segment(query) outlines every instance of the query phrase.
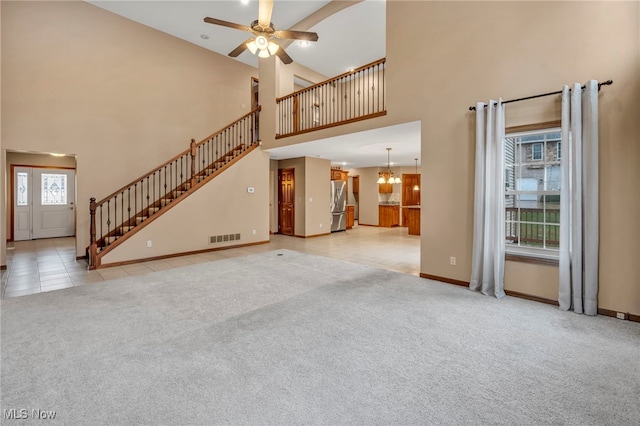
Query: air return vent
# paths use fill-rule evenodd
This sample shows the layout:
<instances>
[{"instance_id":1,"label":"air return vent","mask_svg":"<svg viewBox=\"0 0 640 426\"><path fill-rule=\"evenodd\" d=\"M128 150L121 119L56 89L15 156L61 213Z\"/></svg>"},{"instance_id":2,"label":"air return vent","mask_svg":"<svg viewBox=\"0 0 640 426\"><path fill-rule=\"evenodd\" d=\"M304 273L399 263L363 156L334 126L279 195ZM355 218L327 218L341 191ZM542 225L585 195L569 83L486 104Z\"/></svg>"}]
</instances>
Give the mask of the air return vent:
<instances>
[{"instance_id":1,"label":"air return vent","mask_svg":"<svg viewBox=\"0 0 640 426\"><path fill-rule=\"evenodd\" d=\"M209 244L215 244L223 242L234 241L238 241L242 238L240 233L236 233L234 234L229 234L213 236L209 236Z\"/></svg>"}]
</instances>

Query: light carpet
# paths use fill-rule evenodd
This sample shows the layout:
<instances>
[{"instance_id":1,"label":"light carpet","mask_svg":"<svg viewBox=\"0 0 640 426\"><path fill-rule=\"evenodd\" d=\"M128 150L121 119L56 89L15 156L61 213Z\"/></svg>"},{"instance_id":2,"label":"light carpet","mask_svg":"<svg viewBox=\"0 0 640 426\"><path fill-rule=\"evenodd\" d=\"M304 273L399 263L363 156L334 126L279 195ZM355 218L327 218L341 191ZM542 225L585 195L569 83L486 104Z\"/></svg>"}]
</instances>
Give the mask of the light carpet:
<instances>
[{"instance_id":1,"label":"light carpet","mask_svg":"<svg viewBox=\"0 0 640 426\"><path fill-rule=\"evenodd\" d=\"M33 418L34 410L56 411L55 424L223 424L238 425L331 424L402 425L425 424L513 424L637 425L640 413L640 324L563 312L554 307L509 297L498 301L455 286L347 262L285 250L275 250L266 253L223 260L63 290L3 300L1 318L1 391L2 423L12 423L9 409L25 410L29 417L19 423L43 423Z\"/></svg>"}]
</instances>

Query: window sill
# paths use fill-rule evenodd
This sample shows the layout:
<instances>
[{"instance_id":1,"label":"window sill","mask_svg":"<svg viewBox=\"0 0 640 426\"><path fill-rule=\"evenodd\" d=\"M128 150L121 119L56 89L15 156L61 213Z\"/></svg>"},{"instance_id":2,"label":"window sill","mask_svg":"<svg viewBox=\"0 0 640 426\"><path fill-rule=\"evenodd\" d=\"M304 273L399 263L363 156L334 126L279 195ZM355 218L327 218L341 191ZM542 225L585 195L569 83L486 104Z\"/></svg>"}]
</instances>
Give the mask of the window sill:
<instances>
[{"instance_id":1,"label":"window sill","mask_svg":"<svg viewBox=\"0 0 640 426\"><path fill-rule=\"evenodd\" d=\"M512 261L526 263L542 265L549 266L559 266L559 260L556 258L549 258L539 257L532 255L524 254L506 253L505 258L506 261Z\"/></svg>"}]
</instances>

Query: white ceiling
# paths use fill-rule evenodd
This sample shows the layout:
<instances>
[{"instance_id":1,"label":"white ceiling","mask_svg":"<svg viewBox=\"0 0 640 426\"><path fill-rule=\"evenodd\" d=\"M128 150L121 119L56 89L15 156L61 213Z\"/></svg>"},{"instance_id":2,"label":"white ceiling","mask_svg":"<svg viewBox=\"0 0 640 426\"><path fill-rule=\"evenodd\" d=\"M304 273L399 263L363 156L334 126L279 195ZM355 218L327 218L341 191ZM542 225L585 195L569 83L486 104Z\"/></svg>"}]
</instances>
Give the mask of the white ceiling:
<instances>
[{"instance_id":1,"label":"white ceiling","mask_svg":"<svg viewBox=\"0 0 640 426\"><path fill-rule=\"evenodd\" d=\"M207 16L249 26L258 16L258 0L251 0L245 5L239 0L177 1L151 0L140 1L86 0L91 4L215 52L225 55L249 37L249 33L234 29L205 23L203 19ZM363 65L384 57L386 53L386 6L384 0L364 0L338 12L308 30L318 32L319 40L305 48L295 42L285 49L294 61L329 77L341 74L351 68ZM415 166L415 158L420 159L420 123L410 123L402 125L270 150L273 159L296 158L306 156L326 158L347 168L375 166L386 166L387 159L386 147L392 147L391 160L395 165ZM330 2L326 0L275 0L271 19L277 29L287 29ZM258 67L257 57L245 51L235 59L254 67ZM203 39L200 35L207 35L209 39Z\"/></svg>"},{"instance_id":2,"label":"white ceiling","mask_svg":"<svg viewBox=\"0 0 640 426\"><path fill-rule=\"evenodd\" d=\"M267 150L272 158L278 160L305 156L329 159L332 163L341 165L345 168L376 167L387 167L387 147L393 148L390 152L390 161L392 166L414 166L416 157L420 166L420 121L413 122L336 137L271 149Z\"/></svg>"}]
</instances>

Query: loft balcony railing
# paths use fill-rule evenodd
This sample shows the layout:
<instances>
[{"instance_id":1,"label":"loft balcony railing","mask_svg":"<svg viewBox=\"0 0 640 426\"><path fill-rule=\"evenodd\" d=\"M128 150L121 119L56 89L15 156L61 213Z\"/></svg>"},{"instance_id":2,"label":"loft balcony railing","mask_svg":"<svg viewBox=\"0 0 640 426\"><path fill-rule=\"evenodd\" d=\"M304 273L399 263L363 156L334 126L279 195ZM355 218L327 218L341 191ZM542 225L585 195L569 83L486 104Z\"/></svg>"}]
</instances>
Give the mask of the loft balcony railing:
<instances>
[{"instance_id":1,"label":"loft balcony railing","mask_svg":"<svg viewBox=\"0 0 640 426\"><path fill-rule=\"evenodd\" d=\"M385 58L379 60L323 82L314 85L277 99L277 130L276 139L350 123L356 121L378 117L386 114L385 94Z\"/></svg>"}]
</instances>

